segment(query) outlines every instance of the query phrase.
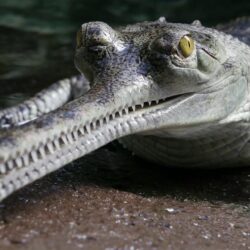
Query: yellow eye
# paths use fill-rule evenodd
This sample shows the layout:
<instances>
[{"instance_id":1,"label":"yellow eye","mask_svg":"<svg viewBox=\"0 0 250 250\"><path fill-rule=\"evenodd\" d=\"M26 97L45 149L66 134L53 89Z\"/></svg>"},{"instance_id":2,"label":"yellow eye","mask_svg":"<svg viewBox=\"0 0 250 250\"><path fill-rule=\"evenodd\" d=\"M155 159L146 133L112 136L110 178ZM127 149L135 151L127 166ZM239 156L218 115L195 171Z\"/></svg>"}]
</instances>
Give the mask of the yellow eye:
<instances>
[{"instance_id":1,"label":"yellow eye","mask_svg":"<svg viewBox=\"0 0 250 250\"><path fill-rule=\"evenodd\" d=\"M181 38L179 43L179 47L181 51L183 56L186 58L190 56L194 50L194 40L190 37L186 35Z\"/></svg>"}]
</instances>

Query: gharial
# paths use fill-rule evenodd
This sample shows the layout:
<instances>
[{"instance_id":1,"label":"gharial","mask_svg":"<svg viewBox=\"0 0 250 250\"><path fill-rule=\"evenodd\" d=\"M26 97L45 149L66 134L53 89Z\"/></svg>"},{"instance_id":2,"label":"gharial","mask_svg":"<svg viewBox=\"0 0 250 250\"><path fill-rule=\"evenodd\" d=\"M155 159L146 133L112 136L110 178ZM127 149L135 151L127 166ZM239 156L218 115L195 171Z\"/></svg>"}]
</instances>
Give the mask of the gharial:
<instances>
[{"instance_id":1,"label":"gharial","mask_svg":"<svg viewBox=\"0 0 250 250\"><path fill-rule=\"evenodd\" d=\"M14 191L36 180L74 160L116 139L139 156L166 166L181 167L234 167L250 165L250 30L250 20L245 18L214 29L205 27L198 21L188 24L171 23L160 17L158 21L144 22L115 29L102 22L91 22L83 24L77 35L77 46L75 56L75 65L83 75L59 81L18 106L9 108L0 112L0 200L5 198Z\"/></svg>"}]
</instances>

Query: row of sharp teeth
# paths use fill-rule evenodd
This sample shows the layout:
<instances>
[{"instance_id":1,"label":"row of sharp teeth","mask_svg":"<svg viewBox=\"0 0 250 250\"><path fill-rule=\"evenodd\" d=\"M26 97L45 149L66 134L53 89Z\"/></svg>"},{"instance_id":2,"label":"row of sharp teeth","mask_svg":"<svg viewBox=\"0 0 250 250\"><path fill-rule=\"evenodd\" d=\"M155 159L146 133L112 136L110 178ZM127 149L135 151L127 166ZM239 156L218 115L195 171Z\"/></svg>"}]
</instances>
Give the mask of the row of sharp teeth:
<instances>
[{"instance_id":1,"label":"row of sharp teeth","mask_svg":"<svg viewBox=\"0 0 250 250\"><path fill-rule=\"evenodd\" d=\"M64 146L73 143L78 140L78 138L91 133L91 131L95 130L100 127L115 119L144 108L156 105L165 101L167 99L160 99L162 100L157 100L145 102L142 104L134 105L115 112L103 118L97 119L97 120L83 126L75 129L67 134L63 133L58 137L53 140L49 141L44 145L40 145L37 149L33 150L30 152L24 153L6 161L4 164L0 164L0 174L5 174L15 168L20 168L36 162L39 160L43 159L48 155L52 154L56 151L61 149Z\"/></svg>"}]
</instances>

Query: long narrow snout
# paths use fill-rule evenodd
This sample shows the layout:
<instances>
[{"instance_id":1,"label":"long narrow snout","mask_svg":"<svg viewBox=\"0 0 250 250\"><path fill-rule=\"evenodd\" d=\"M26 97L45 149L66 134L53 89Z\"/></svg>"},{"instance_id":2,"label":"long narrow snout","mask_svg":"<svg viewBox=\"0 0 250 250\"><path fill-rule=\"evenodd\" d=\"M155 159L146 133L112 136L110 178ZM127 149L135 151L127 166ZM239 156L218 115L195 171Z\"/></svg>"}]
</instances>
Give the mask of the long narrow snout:
<instances>
[{"instance_id":1,"label":"long narrow snout","mask_svg":"<svg viewBox=\"0 0 250 250\"><path fill-rule=\"evenodd\" d=\"M0 132L0 201L13 192L76 159L118 138L131 134L150 129L156 126L157 122L148 123L148 119L154 119L154 117L148 118L139 111L145 106L150 106L158 103L160 98L158 93L152 92L152 82L145 76L147 67L139 58L138 49L128 44L123 48L124 42L117 37L117 33L109 26L100 22L94 22L82 26L75 58L76 65L88 78L92 84L91 89L83 96L54 111L18 128ZM108 60L102 58L104 53L107 57L110 46L116 51L114 56ZM132 67L131 62L134 62Z\"/></svg>"},{"instance_id":2,"label":"long narrow snout","mask_svg":"<svg viewBox=\"0 0 250 250\"><path fill-rule=\"evenodd\" d=\"M63 107L38 119L20 127L6 131L1 131L0 138L0 200L2 200L13 192L34 181L58 169L68 163L91 152L96 149L116 139L127 135L154 128L157 124L153 122L148 122L149 117L143 116L140 111L145 104L149 106L157 103L143 103L135 106L136 100L132 100L133 91L140 91L140 87L132 88L127 92L125 87L122 92L110 93L110 86L103 84L92 89L84 96L76 100L69 103Z\"/></svg>"}]
</instances>

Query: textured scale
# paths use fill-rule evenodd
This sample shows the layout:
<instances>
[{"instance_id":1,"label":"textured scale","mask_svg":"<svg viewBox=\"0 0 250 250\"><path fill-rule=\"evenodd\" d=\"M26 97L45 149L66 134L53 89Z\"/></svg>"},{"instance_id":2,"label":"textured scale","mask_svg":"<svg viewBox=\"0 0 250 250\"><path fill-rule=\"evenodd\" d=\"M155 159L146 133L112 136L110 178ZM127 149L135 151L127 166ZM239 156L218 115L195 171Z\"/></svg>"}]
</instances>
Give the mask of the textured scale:
<instances>
[{"instance_id":1,"label":"textured scale","mask_svg":"<svg viewBox=\"0 0 250 250\"><path fill-rule=\"evenodd\" d=\"M0 112L0 165L0 201L13 192L116 139L139 156L167 167L200 167L208 168L249 166L250 160L249 134L250 110L250 76L249 19L245 18L213 29L202 26L197 20L190 24L168 23L163 17L156 21L139 23L114 29L104 22L92 22L83 24L77 36L77 45L75 57L75 65L82 75L57 82L23 103Z\"/></svg>"},{"instance_id":2,"label":"textured scale","mask_svg":"<svg viewBox=\"0 0 250 250\"><path fill-rule=\"evenodd\" d=\"M250 136L247 130L244 130L244 126L236 124L233 126L227 126L217 130L214 128L203 136L183 139L173 138L164 138L153 136L140 136L138 135L126 137L120 140L125 146L136 154L142 157L162 165L168 164L169 167L204 167L211 168L216 164L217 167L232 167L245 165L244 161L247 160L240 157L242 150L249 143Z\"/></svg>"}]
</instances>

